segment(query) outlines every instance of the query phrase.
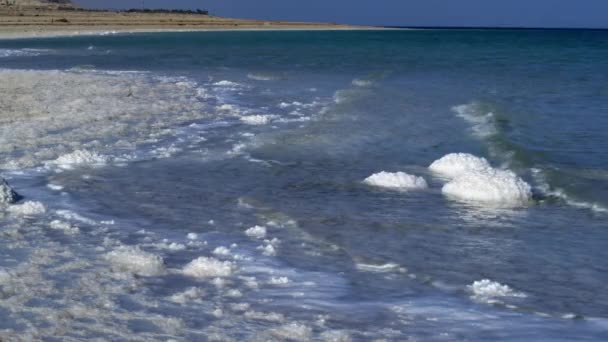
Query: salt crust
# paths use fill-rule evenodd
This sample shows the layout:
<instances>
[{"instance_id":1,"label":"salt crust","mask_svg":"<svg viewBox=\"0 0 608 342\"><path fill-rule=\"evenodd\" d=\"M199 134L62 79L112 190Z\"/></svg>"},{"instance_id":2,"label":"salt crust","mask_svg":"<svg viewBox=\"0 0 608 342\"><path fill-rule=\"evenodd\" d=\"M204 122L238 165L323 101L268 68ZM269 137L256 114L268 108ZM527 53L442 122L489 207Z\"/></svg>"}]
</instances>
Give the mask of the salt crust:
<instances>
[{"instance_id":1,"label":"salt crust","mask_svg":"<svg viewBox=\"0 0 608 342\"><path fill-rule=\"evenodd\" d=\"M424 189L428 187L427 183L424 178L408 174L404 172L400 172L392 173L383 171L367 177L363 182L367 184L373 186L398 190L405 190Z\"/></svg>"}]
</instances>

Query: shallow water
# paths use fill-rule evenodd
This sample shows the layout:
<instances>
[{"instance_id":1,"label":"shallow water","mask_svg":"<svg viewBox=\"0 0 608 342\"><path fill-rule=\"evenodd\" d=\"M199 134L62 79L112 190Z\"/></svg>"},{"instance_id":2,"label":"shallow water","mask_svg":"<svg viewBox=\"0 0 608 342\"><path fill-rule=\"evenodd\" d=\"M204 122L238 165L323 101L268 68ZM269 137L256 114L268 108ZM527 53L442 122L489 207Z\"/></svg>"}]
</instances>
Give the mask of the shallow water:
<instances>
[{"instance_id":1,"label":"shallow water","mask_svg":"<svg viewBox=\"0 0 608 342\"><path fill-rule=\"evenodd\" d=\"M600 31L427 31L159 33L0 41L0 80L1 163L4 176L24 198L25 204L9 206L1 215L0 335L15 339L78 340L96 338L122 340L396 340L604 340L608 338L606 281L608 188L606 32ZM473 170L456 157L447 177L427 168L442 156L460 152L487 159L487 166ZM364 180L383 171L423 177L426 187L401 174L382 177L371 183Z\"/></svg>"}]
</instances>

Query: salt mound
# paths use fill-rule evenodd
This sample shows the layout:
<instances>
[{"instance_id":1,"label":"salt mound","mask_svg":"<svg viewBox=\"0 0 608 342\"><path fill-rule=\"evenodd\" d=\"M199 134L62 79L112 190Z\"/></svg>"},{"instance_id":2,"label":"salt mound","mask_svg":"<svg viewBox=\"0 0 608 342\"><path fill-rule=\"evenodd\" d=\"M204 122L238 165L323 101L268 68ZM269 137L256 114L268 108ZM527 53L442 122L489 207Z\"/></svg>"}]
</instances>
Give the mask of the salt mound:
<instances>
[{"instance_id":1,"label":"salt mound","mask_svg":"<svg viewBox=\"0 0 608 342\"><path fill-rule=\"evenodd\" d=\"M71 153L63 155L56 159L53 163L64 169L71 169L77 166L85 165L90 166L99 166L104 165L108 162L108 158L104 156L100 155L95 152L92 152L80 150L77 150Z\"/></svg>"},{"instance_id":2,"label":"salt mound","mask_svg":"<svg viewBox=\"0 0 608 342\"><path fill-rule=\"evenodd\" d=\"M246 124L251 125L264 125L269 123L277 117L274 115L250 115L248 116L244 116L240 118L241 121Z\"/></svg>"},{"instance_id":3,"label":"salt mound","mask_svg":"<svg viewBox=\"0 0 608 342\"><path fill-rule=\"evenodd\" d=\"M531 186L511 171L498 170L489 168L479 171L464 173L448 183L442 189L442 193L453 198L468 201L480 202L497 206L512 207L523 206L527 204L531 197Z\"/></svg>"},{"instance_id":4,"label":"salt mound","mask_svg":"<svg viewBox=\"0 0 608 342\"><path fill-rule=\"evenodd\" d=\"M486 279L482 279L484 280L476 281L472 284L467 286L467 288L472 294L471 298L475 300L484 302L488 303L492 303L497 302L496 298L503 297L515 297L524 298L527 296L523 293L517 292L513 290L508 286Z\"/></svg>"},{"instance_id":5,"label":"salt mound","mask_svg":"<svg viewBox=\"0 0 608 342\"><path fill-rule=\"evenodd\" d=\"M6 180L0 177L0 204L12 204L18 201L22 198L19 194L14 191L6 181Z\"/></svg>"},{"instance_id":6,"label":"salt mound","mask_svg":"<svg viewBox=\"0 0 608 342\"><path fill-rule=\"evenodd\" d=\"M266 237L267 231L266 227L262 226L256 226L250 228L245 231L245 234L250 237L258 239L262 239Z\"/></svg>"},{"instance_id":7,"label":"salt mound","mask_svg":"<svg viewBox=\"0 0 608 342\"><path fill-rule=\"evenodd\" d=\"M303 324L295 322L292 322L270 330L270 332L273 336L283 340L308 341L312 339L312 335L313 329Z\"/></svg>"},{"instance_id":8,"label":"salt mound","mask_svg":"<svg viewBox=\"0 0 608 342\"><path fill-rule=\"evenodd\" d=\"M222 262L214 258L203 257L199 257L188 264L183 268L183 273L190 276L198 278L221 277L227 277L231 275L235 269L234 263L227 261Z\"/></svg>"},{"instance_id":9,"label":"salt mound","mask_svg":"<svg viewBox=\"0 0 608 342\"><path fill-rule=\"evenodd\" d=\"M46 207L40 202L32 201L28 201L19 205L15 205L8 207L8 211L12 214L19 216L25 217L29 217L44 214L46 211Z\"/></svg>"},{"instance_id":10,"label":"salt mound","mask_svg":"<svg viewBox=\"0 0 608 342\"><path fill-rule=\"evenodd\" d=\"M365 179L363 183L373 186L401 190L420 189L424 189L428 187L427 183L424 178L412 175L402 172L391 173L382 171L382 172L374 174Z\"/></svg>"},{"instance_id":11,"label":"salt mound","mask_svg":"<svg viewBox=\"0 0 608 342\"><path fill-rule=\"evenodd\" d=\"M455 178L462 174L473 171L479 171L487 169L491 167L487 160L467 153L452 153L441 158L432 163L429 167L431 171L448 178Z\"/></svg>"},{"instance_id":12,"label":"salt mound","mask_svg":"<svg viewBox=\"0 0 608 342\"><path fill-rule=\"evenodd\" d=\"M112 265L116 269L120 271L133 273L144 276L153 276L162 274L164 271L164 261L160 256L140 250L139 247L121 247L105 255L105 257Z\"/></svg>"}]
</instances>

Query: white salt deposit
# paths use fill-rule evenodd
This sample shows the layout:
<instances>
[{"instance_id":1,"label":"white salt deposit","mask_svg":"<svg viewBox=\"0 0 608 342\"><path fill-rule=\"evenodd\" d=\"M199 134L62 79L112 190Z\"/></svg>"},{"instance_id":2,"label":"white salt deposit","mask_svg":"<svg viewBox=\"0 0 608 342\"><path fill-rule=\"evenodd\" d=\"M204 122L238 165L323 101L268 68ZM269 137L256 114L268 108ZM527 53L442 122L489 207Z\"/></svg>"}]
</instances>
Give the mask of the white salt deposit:
<instances>
[{"instance_id":1,"label":"white salt deposit","mask_svg":"<svg viewBox=\"0 0 608 342\"><path fill-rule=\"evenodd\" d=\"M309 327L303 324L293 322L271 330L270 329L271 334L276 337L283 340L287 340L306 341L311 340L312 336L312 328Z\"/></svg>"},{"instance_id":2,"label":"white salt deposit","mask_svg":"<svg viewBox=\"0 0 608 342\"><path fill-rule=\"evenodd\" d=\"M284 315L280 314L281 313L267 312L269 313L263 312L259 312L251 310L246 312L245 312L244 316L248 319L253 320L259 320L273 322L283 322L285 319Z\"/></svg>"},{"instance_id":3,"label":"white salt deposit","mask_svg":"<svg viewBox=\"0 0 608 342\"><path fill-rule=\"evenodd\" d=\"M237 87L242 86L242 85L236 82L234 82L226 80L221 80L223 81L219 81L212 84L216 86L227 87Z\"/></svg>"},{"instance_id":4,"label":"white salt deposit","mask_svg":"<svg viewBox=\"0 0 608 342\"><path fill-rule=\"evenodd\" d=\"M250 115L248 116L244 116L240 118L241 121L246 124L251 125L264 125L269 123L274 119L278 117L275 115Z\"/></svg>"},{"instance_id":5,"label":"white salt deposit","mask_svg":"<svg viewBox=\"0 0 608 342\"><path fill-rule=\"evenodd\" d=\"M285 285L289 283L290 282L289 278L285 277L271 277L269 281L268 280L268 284L273 285Z\"/></svg>"},{"instance_id":6,"label":"white salt deposit","mask_svg":"<svg viewBox=\"0 0 608 342\"><path fill-rule=\"evenodd\" d=\"M513 207L524 206L529 203L531 196L531 187L519 177L510 171L491 169L483 170L465 173L459 176L445 185L442 189L443 193L448 196L460 200L478 202L490 205L505 207Z\"/></svg>"},{"instance_id":7,"label":"white salt deposit","mask_svg":"<svg viewBox=\"0 0 608 342\"><path fill-rule=\"evenodd\" d=\"M497 207L516 207L528 205L532 195L530 185L511 171L505 170L499 170L492 167L485 158L481 158L470 154L462 153L451 153L434 162L429 166L430 170L451 180L441 189L443 194L456 200L476 202Z\"/></svg>"},{"instance_id":8,"label":"white salt deposit","mask_svg":"<svg viewBox=\"0 0 608 342\"><path fill-rule=\"evenodd\" d=\"M85 217L79 214L69 210L57 210L55 213L59 216L63 218L63 219L76 221L87 224L92 225L96 224L96 221L93 220Z\"/></svg>"},{"instance_id":9,"label":"white salt deposit","mask_svg":"<svg viewBox=\"0 0 608 342\"><path fill-rule=\"evenodd\" d=\"M110 262L114 270L122 272L129 272L144 276L155 276L164 273L164 261L161 257L151 253L143 251L138 247L123 247L118 248L111 252L105 255L105 259Z\"/></svg>"},{"instance_id":10,"label":"white salt deposit","mask_svg":"<svg viewBox=\"0 0 608 342\"><path fill-rule=\"evenodd\" d=\"M33 201L27 201L22 204L18 205L13 205L8 207L8 211L12 214L17 216L28 217L40 215L46 213L46 207L41 202Z\"/></svg>"},{"instance_id":11,"label":"white salt deposit","mask_svg":"<svg viewBox=\"0 0 608 342\"><path fill-rule=\"evenodd\" d=\"M250 228L245 231L245 234L250 237L258 239L262 239L266 237L267 231L266 227L262 226L256 226Z\"/></svg>"},{"instance_id":12,"label":"white salt deposit","mask_svg":"<svg viewBox=\"0 0 608 342\"><path fill-rule=\"evenodd\" d=\"M177 85L173 82L164 82L145 73L109 73L87 70L71 71L13 70L0 70L0 85L2 116L0 120L0 155L10 154L10 158L4 158L1 167L13 169L35 167L49 161L73 166L81 162L93 164L103 163L107 152L114 151L119 144L123 150L134 149L141 142L147 141L153 135L158 139L174 134L173 128L183 123L205 117L204 104L196 97L198 86L186 82ZM81 150L80 155L72 152Z\"/></svg>"},{"instance_id":13,"label":"white salt deposit","mask_svg":"<svg viewBox=\"0 0 608 342\"><path fill-rule=\"evenodd\" d=\"M392 173L383 171L372 175L365 179L364 182L369 185L379 187L398 190L405 190L424 189L428 187L427 183L424 178L401 172Z\"/></svg>"},{"instance_id":14,"label":"white salt deposit","mask_svg":"<svg viewBox=\"0 0 608 342\"><path fill-rule=\"evenodd\" d=\"M227 247L221 246L216 248L215 248L212 253L219 256L228 256L231 254L229 249Z\"/></svg>"},{"instance_id":15,"label":"white salt deposit","mask_svg":"<svg viewBox=\"0 0 608 342\"><path fill-rule=\"evenodd\" d=\"M379 273L390 272L400 271L405 272L405 268L400 267L400 265L395 263L390 263L375 265L377 264L356 263L355 267L359 270L369 272L375 272Z\"/></svg>"},{"instance_id":16,"label":"white salt deposit","mask_svg":"<svg viewBox=\"0 0 608 342\"><path fill-rule=\"evenodd\" d=\"M269 244L257 247L257 250L260 250L262 253L263 254L267 256L276 256L277 253L275 248L273 245Z\"/></svg>"},{"instance_id":17,"label":"white salt deposit","mask_svg":"<svg viewBox=\"0 0 608 342\"><path fill-rule=\"evenodd\" d=\"M222 277L226 277L231 276L234 271L235 271L236 267L232 262L226 261L221 261L214 258L204 257L200 257L187 264L183 269L183 273L189 276L200 278Z\"/></svg>"},{"instance_id":18,"label":"white salt deposit","mask_svg":"<svg viewBox=\"0 0 608 342\"><path fill-rule=\"evenodd\" d=\"M64 187L63 186L50 183L46 185L48 186L47 187L52 190L56 191L60 191L63 190Z\"/></svg>"},{"instance_id":19,"label":"white salt deposit","mask_svg":"<svg viewBox=\"0 0 608 342\"><path fill-rule=\"evenodd\" d=\"M482 171L491 167L487 160L467 153L451 153L433 162L429 167L431 171L447 178L454 178L466 173L474 171Z\"/></svg>"},{"instance_id":20,"label":"white salt deposit","mask_svg":"<svg viewBox=\"0 0 608 342\"><path fill-rule=\"evenodd\" d=\"M78 234L80 231L78 227L74 226L69 223L58 220L54 220L48 225L51 229L64 231L67 234Z\"/></svg>"},{"instance_id":21,"label":"white salt deposit","mask_svg":"<svg viewBox=\"0 0 608 342\"><path fill-rule=\"evenodd\" d=\"M180 304L187 304L193 302L200 302L202 297L205 295L205 291L202 288L192 287L184 291L173 295L169 299L173 302Z\"/></svg>"},{"instance_id":22,"label":"white salt deposit","mask_svg":"<svg viewBox=\"0 0 608 342\"><path fill-rule=\"evenodd\" d=\"M322 341L329 342L351 342L352 338L348 332L340 330L330 330L324 332L320 334L320 338Z\"/></svg>"},{"instance_id":23,"label":"white salt deposit","mask_svg":"<svg viewBox=\"0 0 608 342\"><path fill-rule=\"evenodd\" d=\"M108 158L99 154L95 152L86 151L82 150L77 150L71 153L62 155L54 161L52 163L64 169L72 169L78 166L103 166L108 162Z\"/></svg>"},{"instance_id":24,"label":"white salt deposit","mask_svg":"<svg viewBox=\"0 0 608 342\"><path fill-rule=\"evenodd\" d=\"M512 289L508 286L487 279L476 281L472 284L467 286L467 290L472 293L471 298L477 301L488 303L492 303L497 302L497 298L506 297L515 297L524 298L527 296L523 293L517 292Z\"/></svg>"}]
</instances>

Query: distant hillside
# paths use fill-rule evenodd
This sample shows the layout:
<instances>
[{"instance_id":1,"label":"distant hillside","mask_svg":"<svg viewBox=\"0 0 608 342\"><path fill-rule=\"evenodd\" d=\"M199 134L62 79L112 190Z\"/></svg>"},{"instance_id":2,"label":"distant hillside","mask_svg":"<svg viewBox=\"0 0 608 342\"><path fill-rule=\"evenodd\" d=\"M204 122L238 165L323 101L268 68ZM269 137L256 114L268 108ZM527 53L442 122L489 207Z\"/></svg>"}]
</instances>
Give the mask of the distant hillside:
<instances>
[{"instance_id":1,"label":"distant hillside","mask_svg":"<svg viewBox=\"0 0 608 342\"><path fill-rule=\"evenodd\" d=\"M0 6L19 7L35 7L39 8L58 7L75 7L71 0L0 0Z\"/></svg>"}]
</instances>

